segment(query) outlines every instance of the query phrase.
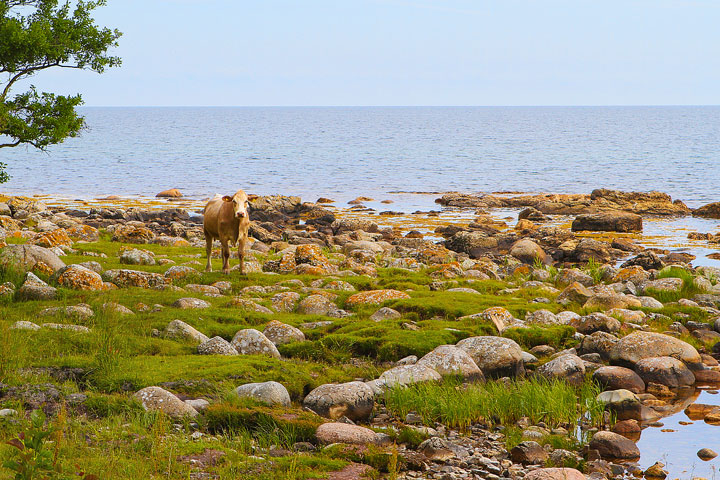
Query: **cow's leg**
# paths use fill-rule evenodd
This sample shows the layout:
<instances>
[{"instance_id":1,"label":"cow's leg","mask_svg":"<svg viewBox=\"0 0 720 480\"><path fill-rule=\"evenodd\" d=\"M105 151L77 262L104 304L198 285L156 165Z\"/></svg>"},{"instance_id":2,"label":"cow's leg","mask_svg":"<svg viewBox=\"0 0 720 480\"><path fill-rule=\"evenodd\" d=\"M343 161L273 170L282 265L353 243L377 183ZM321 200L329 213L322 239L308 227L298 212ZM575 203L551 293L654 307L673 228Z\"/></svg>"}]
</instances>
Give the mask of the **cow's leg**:
<instances>
[{"instance_id":1,"label":"cow's leg","mask_svg":"<svg viewBox=\"0 0 720 480\"><path fill-rule=\"evenodd\" d=\"M213 237L206 231L205 232L206 247L206 251L207 261L205 271L210 273L212 270L211 261L211 257L213 241Z\"/></svg>"},{"instance_id":2,"label":"cow's leg","mask_svg":"<svg viewBox=\"0 0 720 480\"><path fill-rule=\"evenodd\" d=\"M241 234L238 240L238 252L239 264L240 274L243 275L245 274L244 266L245 248L247 240L247 234Z\"/></svg>"},{"instance_id":3,"label":"cow's leg","mask_svg":"<svg viewBox=\"0 0 720 480\"><path fill-rule=\"evenodd\" d=\"M223 273L228 274L229 272L229 265L230 249L228 240L221 240L222 246L223 267L222 268Z\"/></svg>"}]
</instances>

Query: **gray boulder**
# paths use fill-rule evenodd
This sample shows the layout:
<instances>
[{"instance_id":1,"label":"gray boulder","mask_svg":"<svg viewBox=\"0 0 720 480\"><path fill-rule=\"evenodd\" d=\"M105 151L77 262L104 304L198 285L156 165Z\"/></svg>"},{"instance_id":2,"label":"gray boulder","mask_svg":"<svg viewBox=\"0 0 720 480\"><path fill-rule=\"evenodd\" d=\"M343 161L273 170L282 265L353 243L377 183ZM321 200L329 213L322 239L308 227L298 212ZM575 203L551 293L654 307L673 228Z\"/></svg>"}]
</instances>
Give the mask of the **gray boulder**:
<instances>
[{"instance_id":1,"label":"gray boulder","mask_svg":"<svg viewBox=\"0 0 720 480\"><path fill-rule=\"evenodd\" d=\"M278 405L286 407L290 407L291 403L289 394L286 388L280 383L273 381L266 381L268 382L246 384L239 386L235 389L235 393L240 397L249 397L269 405Z\"/></svg>"},{"instance_id":2,"label":"gray boulder","mask_svg":"<svg viewBox=\"0 0 720 480\"><path fill-rule=\"evenodd\" d=\"M364 420L368 419L374 407L374 392L369 386L362 382L355 381L341 384L327 384L321 385L310 392L302 402L305 407L326 418L337 419L344 416L352 420Z\"/></svg>"}]
</instances>

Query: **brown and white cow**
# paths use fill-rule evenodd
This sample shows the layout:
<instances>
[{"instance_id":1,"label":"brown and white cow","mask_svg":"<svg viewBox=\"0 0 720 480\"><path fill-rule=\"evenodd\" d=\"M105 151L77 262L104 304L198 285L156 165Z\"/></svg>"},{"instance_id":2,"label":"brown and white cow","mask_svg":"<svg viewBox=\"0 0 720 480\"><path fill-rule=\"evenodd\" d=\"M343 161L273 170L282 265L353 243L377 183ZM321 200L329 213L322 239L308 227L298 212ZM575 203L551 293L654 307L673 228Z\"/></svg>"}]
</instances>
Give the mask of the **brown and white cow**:
<instances>
[{"instance_id":1,"label":"brown and white cow","mask_svg":"<svg viewBox=\"0 0 720 480\"><path fill-rule=\"evenodd\" d=\"M204 217L203 224L206 243L207 262L205 271L212 272L211 259L212 244L214 239L220 240L222 246L223 272L227 274L229 269L230 245L238 244L238 252L240 273L244 275L244 266L245 246L248 236L248 231L250 223L248 209L249 199L243 190L239 190L232 196L221 196L217 194L207 204L204 209Z\"/></svg>"}]
</instances>

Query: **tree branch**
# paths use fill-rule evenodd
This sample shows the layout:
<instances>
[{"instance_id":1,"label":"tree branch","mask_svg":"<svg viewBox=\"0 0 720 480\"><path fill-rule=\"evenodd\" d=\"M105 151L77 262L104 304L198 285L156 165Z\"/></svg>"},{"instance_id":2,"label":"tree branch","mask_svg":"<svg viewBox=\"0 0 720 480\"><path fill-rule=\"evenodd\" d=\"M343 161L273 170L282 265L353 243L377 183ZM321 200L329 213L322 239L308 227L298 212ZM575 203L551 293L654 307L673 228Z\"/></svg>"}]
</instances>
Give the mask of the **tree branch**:
<instances>
[{"instance_id":1,"label":"tree branch","mask_svg":"<svg viewBox=\"0 0 720 480\"><path fill-rule=\"evenodd\" d=\"M21 140L17 140L16 142L12 143L0 144L0 148L5 147L14 147L18 146L21 142Z\"/></svg>"},{"instance_id":2,"label":"tree branch","mask_svg":"<svg viewBox=\"0 0 720 480\"><path fill-rule=\"evenodd\" d=\"M12 85L22 77L31 73L44 69L56 66L61 66L58 61L53 63L45 64L34 67L30 67L22 70L12 77L8 82L0 96L0 101L5 101L6 97L9 92Z\"/></svg>"}]
</instances>

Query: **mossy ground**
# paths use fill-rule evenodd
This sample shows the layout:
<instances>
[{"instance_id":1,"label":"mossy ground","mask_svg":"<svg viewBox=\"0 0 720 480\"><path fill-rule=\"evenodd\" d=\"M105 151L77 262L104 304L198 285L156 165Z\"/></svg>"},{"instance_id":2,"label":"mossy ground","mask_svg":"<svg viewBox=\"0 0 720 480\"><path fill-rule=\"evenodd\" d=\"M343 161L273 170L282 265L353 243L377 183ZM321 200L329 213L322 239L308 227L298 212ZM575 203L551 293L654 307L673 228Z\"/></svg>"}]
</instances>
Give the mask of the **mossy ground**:
<instances>
[{"instance_id":1,"label":"mossy ground","mask_svg":"<svg viewBox=\"0 0 720 480\"><path fill-rule=\"evenodd\" d=\"M230 296L212 298L193 293L130 288L100 292L75 291L59 287L57 300L21 302L7 297L0 304L0 381L8 386L52 382L67 394L83 391L89 398L80 409L68 405L67 414L56 417L64 434L55 440L56 456L66 471L78 469L112 479L191 478L191 473L200 471L228 479L324 478L326 472L340 469L348 462L332 451L259 459L260 450L271 446L289 449L295 441L309 441L315 425L298 410L298 402L312 389L324 383L376 378L394 362L408 355L422 356L440 344L453 344L467 336L497 334L492 323L462 317L496 306L506 307L517 319L541 307L557 313L563 309L546 290L516 288L528 279L520 276L505 281L456 279L456 286L472 288L479 293L431 291L432 270L411 271L379 268L377 277L343 277L358 290L391 288L409 291L410 298L386 303L403 314L401 319L375 322L369 318L378 306L358 307L350 317L339 319L294 313L258 314L229 305ZM563 423L579 413L568 392L555 384L520 384L513 390L490 384L480 390L453 396L456 386L440 385L434 390L411 389L389 398L388 408L402 415L408 408L421 412L426 421L437 419L462 426L481 417L511 423L514 419L507 409L503 417L486 399L503 391L517 394L506 399L516 415L531 416L536 408L556 409ZM262 328L273 319L295 326L320 320L333 320L331 325L305 331L308 341L281 346L282 360L259 356L199 356L191 344L152 335L175 319L183 320L210 337L218 335L229 341L240 328ZM200 270L204 267L204 248L123 245L112 241L104 234L99 242L74 245L79 252L104 253L106 257L73 254L62 258L68 264L96 260L106 269L123 268L163 273L169 266L122 266L118 258L121 247L140 247L177 264L188 264ZM144 411L130 396L139 388L174 381L172 392L211 399L214 404L195 427ZM296 420L286 421L259 405L239 405L227 399L233 388L242 383L276 380L286 386L295 405ZM229 280L233 296L249 285L269 285L299 278L306 286L318 277L259 273L242 276L235 272L227 275L218 272L198 274L175 282L178 286ZM559 349L576 345L571 326L510 329L503 334L527 348L547 343ZM28 427L24 406L16 401L0 402L0 408L20 409L20 419L0 421L0 440L8 440ZM18 320L86 325L91 333L43 329L35 332L9 329ZM88 303L96 315L86 320L59 315L39 317L44 308L79 304ZM706 313L698 308L669 306L659 311L672 318L681 312L683 319L706 319ZM184 310L171 306L176 299L189 296L204 298L212 307L200 310ZM517 395L541 399L550 392L565 400L542 406L539 401L518 410ZM51 373L63 368L82 368L80 378L60 381ZM135 311L134 316L104 312L103 304L114 301ZM20 284L23 276L15 271L0 271L0 280ZM415 434L400 432L396 440L413 444L422 441ZM269 308L273 293L253 294L257 302ZM460 400L473 397L485 407L462 407ZM340 309L351 292L336 292ZM657 330L666 329L668 321L657 320L650 324ZM13 447L0 446L0 458L8 458ZM427 399L445 399L430 410ZM204 433L199 439L190 438L195 429ZM163 307L141 311L140 304ZM537 297L546 297L550 303L532 302ZM219 270L221 260L213 259L213 268ZM0 478L9 478L1 468ZM368 462L378 460L370 454Z\"/></svg>"}]
</instances>

